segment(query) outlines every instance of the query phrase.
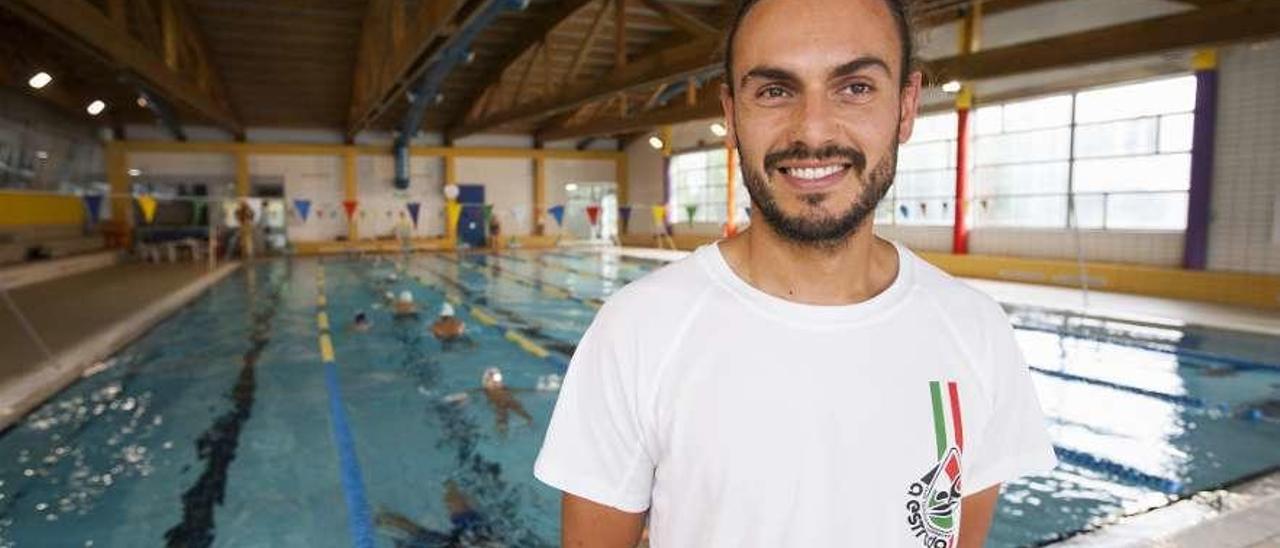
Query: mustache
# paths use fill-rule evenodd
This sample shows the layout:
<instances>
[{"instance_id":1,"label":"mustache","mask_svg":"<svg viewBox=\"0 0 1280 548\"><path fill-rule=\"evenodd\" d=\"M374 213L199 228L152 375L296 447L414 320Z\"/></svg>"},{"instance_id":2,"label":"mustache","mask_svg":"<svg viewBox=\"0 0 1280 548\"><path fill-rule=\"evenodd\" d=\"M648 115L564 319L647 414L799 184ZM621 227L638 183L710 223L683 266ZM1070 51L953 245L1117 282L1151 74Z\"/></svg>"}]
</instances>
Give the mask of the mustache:
<instances>
[{"instance_id":1,"label":"mustache","mask_svg":"<svg viewBox=\"0 0 1280 548\"><path fill-rule=\"evenodd\" d=\"M864 153L854 148L831 144L820 148L814 149L803 143L795 143L784 149L767 153L764 159L764 166L767 171L773 171L782 162L792 160L814 160L843 159L849 163L857 174L861 175L865 169L867 161Z\"/></svg>"}]
</instances>

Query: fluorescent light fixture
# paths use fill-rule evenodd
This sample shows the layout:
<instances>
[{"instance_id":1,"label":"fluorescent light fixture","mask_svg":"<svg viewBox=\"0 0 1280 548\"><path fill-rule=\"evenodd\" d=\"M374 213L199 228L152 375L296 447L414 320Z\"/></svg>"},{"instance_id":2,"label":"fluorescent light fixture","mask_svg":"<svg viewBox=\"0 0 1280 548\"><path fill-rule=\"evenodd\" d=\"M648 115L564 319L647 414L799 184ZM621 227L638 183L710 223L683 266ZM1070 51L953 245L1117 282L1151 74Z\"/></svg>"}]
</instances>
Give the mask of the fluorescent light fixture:
<instances>
[{"instance_id":1,"label":"fluorescent light fixture","mask_svg":"<svg viewBox=\"0 0 1280 548\"><path fill-rule=\"evenodd\" d=\"M648 142L652 148L660 150L664 147L664 142L660 137L656 136L651 136L648 141Z\"/></svg>"},{"instance_id":2,"label":"fluorescent light fixture","mask_svg":"<svg viewBox=\"0 0 1280 548\"><path fill-rule=\"evenodd\" d=\"M718 137L725 137L727 134L727 128L722 124L718 122L710 124L710 129L711 133Z\"/></svg>"},{"instance_id":3,"label":"fluorescent light fixture","mask_svg":"<svg viewBox=\"0 0 1280 548\"><path fill-rule=\"evenodd\" d=\"M90 115L95 116L99 114L106 108L106 104L101 100L93 100L86 108L86 110Z\"/></svg>"},{"instance_id":4,"label":"fluorescent light fixture","mask_svg":"<svg viewBox=\"0 0 1280 548\"><path fill-rule=\"evenodd\" d=\"M29 86L35 89L41 89L50 83L54 78L46 72L40 71L31 77L28 81Z\"/></svg>"},{"instance_id":5,"label":"fluorescent light fixture","mask_svg":"<svg viewBox=\"0 0 1280 548\"><path fill-rule=\"evenodd\" d=\"M128 175L132 177L136 177L140 175L141 175L141 171L136 168L132 168L128 170Z\"/></svg>"},{"instance_id":6,"label":"fluorescent light fixture","mask_svg":"<svg viewBox=\"0 0 1280 548\"><path fill-rule=\"evenodd\" d=\"M951 94L959 93L963 87L960 81L953 80L943 84L941 88L943 92Z\"/></svg>"},{"instance_id":7,"label":"fluorescent light fixture","mask_svg":"<svg viewBox=\"0 0 1280 548\"><path fill-rule=\"evenodd\" d=\"M570 183L565 185L565 190L571 192L578 190L578 185L574 183Z\"/></svg>"}]
</instances>

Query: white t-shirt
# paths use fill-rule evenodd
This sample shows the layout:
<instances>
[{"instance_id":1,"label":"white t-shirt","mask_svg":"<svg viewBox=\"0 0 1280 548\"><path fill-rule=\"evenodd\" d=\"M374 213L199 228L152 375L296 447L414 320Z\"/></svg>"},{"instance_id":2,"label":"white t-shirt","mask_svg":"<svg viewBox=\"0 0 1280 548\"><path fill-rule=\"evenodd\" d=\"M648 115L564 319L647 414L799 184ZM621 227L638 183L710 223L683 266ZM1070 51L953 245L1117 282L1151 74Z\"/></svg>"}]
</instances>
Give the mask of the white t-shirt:
<instances>
[{"instance_id":1,"label":"white t-shirt","mask_svg":"<svg viewBox=\"0 0 1280 548\"><path fill-rule=\"evenodd\" d=\"M655 547L852 546L945 548L954 544L959 524L959 498L1023 475L1050 471L1056 462L1032 383L1005 314L994 300L947 275L896 243L900 265L895 281L883 292L859 304L840 306L803 305L768 295L736 276L714 244L621 289L602 308L573 355L535 470L536 478L563 491L628 512L650 511L650 540Z\"/></svg>"}]
</instances>

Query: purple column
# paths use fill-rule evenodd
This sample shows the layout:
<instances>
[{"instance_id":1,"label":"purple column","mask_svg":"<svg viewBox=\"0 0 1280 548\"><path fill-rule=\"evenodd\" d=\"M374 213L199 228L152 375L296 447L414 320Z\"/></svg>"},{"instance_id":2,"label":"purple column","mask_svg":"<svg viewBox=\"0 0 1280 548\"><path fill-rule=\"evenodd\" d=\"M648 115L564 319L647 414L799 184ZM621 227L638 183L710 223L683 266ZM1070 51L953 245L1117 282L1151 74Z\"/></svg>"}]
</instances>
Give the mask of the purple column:
<instances>
[{"instance_id":1,"label":"purple column","mask_svg":"<svg viewBox=\"0 0 1280 548\"><path fill-rule=\"evenodd\" d=\"M1218 76L1216 64L1205 63L1209 68L1197 67L1196 76L1197 81L1191 164L1189 199L1184 245L1183 268L1195 270L1204 270L1207 262L1208 240L1215 140Z\"/></svg>"}]
</instances>

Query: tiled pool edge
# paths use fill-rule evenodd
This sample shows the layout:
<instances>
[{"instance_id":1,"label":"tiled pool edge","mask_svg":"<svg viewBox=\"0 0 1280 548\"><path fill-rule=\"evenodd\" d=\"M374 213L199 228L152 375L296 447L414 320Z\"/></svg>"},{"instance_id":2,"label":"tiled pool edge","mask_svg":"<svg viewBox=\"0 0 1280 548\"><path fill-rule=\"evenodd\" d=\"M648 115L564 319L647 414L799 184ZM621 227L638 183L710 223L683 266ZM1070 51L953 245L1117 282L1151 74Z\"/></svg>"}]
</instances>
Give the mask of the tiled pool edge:
<instances>
[{"instance_id":1,"label":"tiled pool edge","mask_svg":"<svg viewBox=\"0 0 1280 548\"><path fill-rule=\"evenodd\" d=\"M141 309L114 325L104 326L102 330L76 345L43 361L30 373L0 388L0 432L4 430L47 399L75 381L94 363L111 355L196 298L239 267L241 263L230 263L202 276L159 300Z\"/></svg>"},{"instance_id":2,"label":"tiled pool edge","mask_svg":"<svg viewBox=\"0 0 1280 548\"><path fill-rule=\"evenodd\" d=\"M1164 507L1116 520L1093 531L1078 534L1066 540L1047 545L1056 548L1069 548L1089 546L1103 546L1121 548L1248 548L1280 538L1280 471L1275 471L1224 490L1202 492Z\"/></svg>"}]
</instances>

